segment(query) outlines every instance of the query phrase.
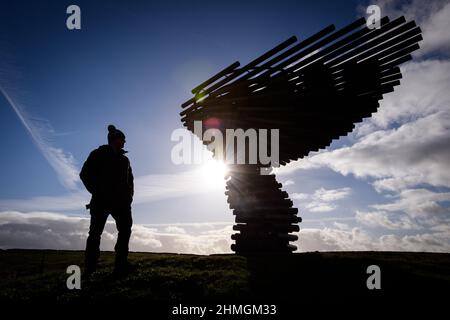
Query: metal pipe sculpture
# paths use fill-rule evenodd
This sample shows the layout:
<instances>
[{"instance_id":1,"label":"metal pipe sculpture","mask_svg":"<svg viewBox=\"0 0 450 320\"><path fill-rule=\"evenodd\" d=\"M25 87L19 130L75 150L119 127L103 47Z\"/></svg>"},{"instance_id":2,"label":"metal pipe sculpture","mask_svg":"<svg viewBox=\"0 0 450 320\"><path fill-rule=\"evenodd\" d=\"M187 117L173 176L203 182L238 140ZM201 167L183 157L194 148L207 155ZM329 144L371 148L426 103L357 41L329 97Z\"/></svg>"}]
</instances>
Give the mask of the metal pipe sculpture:
<instances>
[{"instance_id":1,"label":"metal pipe sculpture","mask_svg":"<svg viewBox=\"0 0 450 320\"><path fill-rule=\"evenodd\" d=\"M194 97L182 104L181 120L184 126L194 133L194 121L202 121L202 129L215 127L225 134L225 129L279 129L279 166L304 157L310 152L327 147L332 141L351 132L357 123L376 112L383 95L392 91L402 77L399 65L411 59L411 53L419 48L418 42L422 40L421 31L414 21L407 22L403 16L391 21L386 16L380 20L380 29L367 28L364 17L336 31L333 24L300 42L293 36L241 68L239 62L235 62L192 90ZM247 158L245 164L231 164L225 194L236 218L234 229L239 232L231 236L236 241L230 249L240 254L267 253L289 253L297 249L288 242L297 240L297 236L290 233L299 231L298 224L301 220L286 192L281 190L282 185L276 181L274 174L260 175L260 169L268 166L259 162L251 164ZM206 146L212 142L204 140Z\"/></svg>"}]
</instances>

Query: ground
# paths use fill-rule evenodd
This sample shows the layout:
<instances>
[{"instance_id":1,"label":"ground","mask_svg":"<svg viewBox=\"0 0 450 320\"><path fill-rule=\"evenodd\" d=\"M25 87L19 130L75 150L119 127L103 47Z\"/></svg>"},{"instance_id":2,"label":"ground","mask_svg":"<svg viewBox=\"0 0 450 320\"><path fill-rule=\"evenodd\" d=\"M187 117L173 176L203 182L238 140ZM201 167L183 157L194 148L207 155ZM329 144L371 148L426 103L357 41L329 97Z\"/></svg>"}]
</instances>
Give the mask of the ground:
<instances>
[{"instance_id":1,"label":"ground","mask_svg":"<svg viewBox=\"0 0 450 320\"><path fill-rule=\"evenodd\" d=\"M42 300L67 302L93 300L162 301L267 301L296 300L306 296L311 297L373 296L387 295L394 296L398 294L425 295L448 291L450 287L450 254L444 253L372 252L326 252L298 253L287 256L265 256L243 257L230 254L205 256L162 253L130 253L130 260L136 268L134 272L125 277L117 279L111 275L114 253L103 251L98 270L89 280L81 280L81 290L68 290L66 284L67 275L66 270L69 265L79 265L83 271L83 251L23 250L0 250L0 300L4 301ZM371 265L378 265L381 271L381 290L368 290L366 283L368 276L367 267Z\"/></svg>"}]
</instances>

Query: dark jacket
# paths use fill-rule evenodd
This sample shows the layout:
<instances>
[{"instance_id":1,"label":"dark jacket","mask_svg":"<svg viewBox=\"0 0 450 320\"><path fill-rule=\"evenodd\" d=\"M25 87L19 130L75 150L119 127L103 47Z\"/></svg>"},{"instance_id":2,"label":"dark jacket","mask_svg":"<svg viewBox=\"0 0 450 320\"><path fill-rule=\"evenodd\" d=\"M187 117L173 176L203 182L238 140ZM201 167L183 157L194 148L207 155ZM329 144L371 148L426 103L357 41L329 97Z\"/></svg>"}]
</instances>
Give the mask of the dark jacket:
<instances>
[{"instance_id":1,"label":"dark jacket","mask_svg":"<svg viewBox=\"0 0 450 320\"><path fill-rule=\"evenodd\" d=\"M80 173L80 177L87 190L92 194L90 206L100 206L109 209L119 206L130 205L134 194L134 179L129 159L124 154L127 152L122 150L116 153L110 145L103 145L92 151L84 164Z\"/></svg>"}]
</instances>

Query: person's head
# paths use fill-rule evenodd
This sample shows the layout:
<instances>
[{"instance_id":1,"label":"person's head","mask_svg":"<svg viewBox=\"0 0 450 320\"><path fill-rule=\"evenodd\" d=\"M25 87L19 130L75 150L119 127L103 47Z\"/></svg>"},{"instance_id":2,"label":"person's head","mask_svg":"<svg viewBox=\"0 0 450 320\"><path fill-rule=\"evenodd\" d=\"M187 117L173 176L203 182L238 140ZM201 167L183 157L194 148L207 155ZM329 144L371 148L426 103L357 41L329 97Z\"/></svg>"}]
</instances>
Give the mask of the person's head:
<instances>
[{"instance_id":1,"label":"person's head","mask_svg":"<svg viewBox=\"0 0 450 320\"><path fill-rule=\"evenodd\" d=\"M125 143L126 142L124 133L116 128L114 125L109 125L108 128L108 144L114 148L114 149L119 150L123 148Z\"/></svg>"}]
</instances>

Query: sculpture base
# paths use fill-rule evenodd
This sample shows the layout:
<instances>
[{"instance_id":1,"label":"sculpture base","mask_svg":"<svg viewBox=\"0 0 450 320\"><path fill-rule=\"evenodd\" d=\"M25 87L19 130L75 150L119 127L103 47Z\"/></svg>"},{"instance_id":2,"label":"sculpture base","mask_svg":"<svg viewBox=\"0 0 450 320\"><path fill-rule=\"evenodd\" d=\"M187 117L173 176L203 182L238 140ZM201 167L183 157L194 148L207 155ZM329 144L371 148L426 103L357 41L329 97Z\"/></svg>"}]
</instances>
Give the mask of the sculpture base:
<instances>
[{"instance_id":1,"label":"sculpture base","mask_svg":"<svg viewBox=\"0 0 450 320\"><path fill-rule=\"evenodd\" d=\"M292 207L293 203L286 192L281 190L282 184L277 182L274 174L266 175L260 175L260 166L240 165L230 166L225 195L229 196L228 201L235 217L235 224L233 229L239 232L232 235L232 239L236 241L230 248L238 254L273 253L290 253L296 250L296 246L289 243L297 240L298 236L290 233L299 231L298 223L302 220L297 215L298 209Z\"/></svg>"}]
</instances>

